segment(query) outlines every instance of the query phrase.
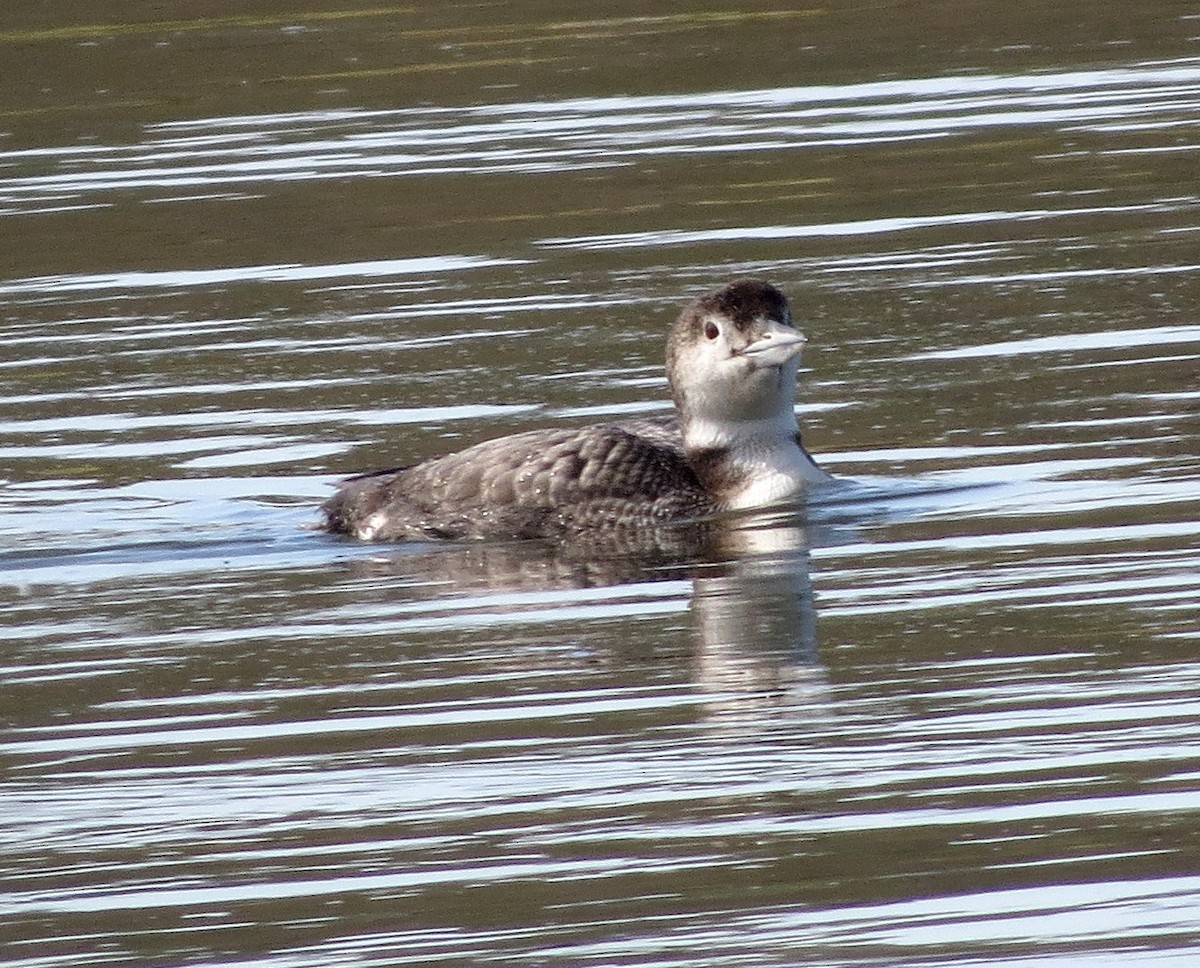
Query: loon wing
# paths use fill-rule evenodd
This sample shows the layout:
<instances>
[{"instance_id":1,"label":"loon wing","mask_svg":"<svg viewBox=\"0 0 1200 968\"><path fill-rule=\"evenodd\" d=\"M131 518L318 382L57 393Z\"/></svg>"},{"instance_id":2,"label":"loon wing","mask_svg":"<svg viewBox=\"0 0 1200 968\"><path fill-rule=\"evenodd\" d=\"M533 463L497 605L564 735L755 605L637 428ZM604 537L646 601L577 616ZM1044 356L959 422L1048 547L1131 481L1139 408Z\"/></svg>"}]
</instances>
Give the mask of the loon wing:
<instances>
[{"instance_id":1,"label":"loon wing","mask_svg":"<svg viewBox=\"0 0 1200 968\"><path fill-rule=\"evenodd\" d=\"M682 457L683 453L682 433L677 419L674 415L636 418L619 422L613 425L624 431L656 445L671 451Z\"/></svg>"},{"instance_id":2,"label":"loon wing","mask_svg":"<svg viewBox=\"0 0 1200 968\"><path fill-rule=\"evenodd\" d=\"M324 506L328 529L374 540L500 537L549 537L596 528L645 525L694 516L708 511L706 495L680 451L671 445L670 427L660 421L638 433L640 421L572 429L537 430L484 442L462 451L399 470L366 475L348 480Z\"/></svg>"}]
</instances>

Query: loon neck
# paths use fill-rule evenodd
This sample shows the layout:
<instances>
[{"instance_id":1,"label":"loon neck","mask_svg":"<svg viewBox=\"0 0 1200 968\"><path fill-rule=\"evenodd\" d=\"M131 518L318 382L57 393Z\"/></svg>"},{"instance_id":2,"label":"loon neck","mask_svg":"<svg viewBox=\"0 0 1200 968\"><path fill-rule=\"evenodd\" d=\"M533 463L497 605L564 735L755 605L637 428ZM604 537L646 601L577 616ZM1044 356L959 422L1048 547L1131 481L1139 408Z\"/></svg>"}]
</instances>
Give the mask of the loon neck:
<instances>
[{"instance_id":1,"label":"loon neck","mask_svg":"<svg viewBox=\"0 0 1200 968\"><path fill-rule=\"evenodd\" d=\"M789 407L785 412L762 420L725 423L686 422L682 428L685 455L703 486L722 509L731 510L759 507L796 498L809 486L827 478L803 448L794 411Z\"/></svg>"},{"instance_id":2,"label":"loon neck","mask_svg":"<svg viewBox=\"0 0 1200 968\"><path fill-rule=\"evenodd\" d=\"M681 420L681 431L685 453L716 451L735 453L748 450L770 449L794 443L799 433L798 425L794 411L790 406L775 414L757 419L732 421L685 418Z\"/></svg>"}]
</instances>

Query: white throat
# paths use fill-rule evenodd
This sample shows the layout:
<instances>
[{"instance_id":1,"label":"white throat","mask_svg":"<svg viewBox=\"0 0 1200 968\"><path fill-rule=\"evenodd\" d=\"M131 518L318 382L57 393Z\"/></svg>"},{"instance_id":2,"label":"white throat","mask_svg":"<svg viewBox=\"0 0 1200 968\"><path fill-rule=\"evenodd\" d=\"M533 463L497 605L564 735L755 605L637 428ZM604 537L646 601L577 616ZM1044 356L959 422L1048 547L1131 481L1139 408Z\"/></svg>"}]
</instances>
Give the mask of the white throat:
<instances>
[{"instance_id":1,"label":"white throat","mask_svg":"<svg viewBox=\"0 0 1200 968\"><path fill-rule=\"evenodd\" d=\"M718 478L723 484L722 492L714 495L726 510L739 510L766 506L796 498L811 486L829 481L828 475L817 466L798 441L798 427L794 411L789 408L778 415L754 421L719 422L715 421L690 421L683 427L685 451L689 453L718 452L723 454Z\"/></svg>"},{"instance_id":2,"label":"white throat","mask_svg":"<svg viewBox=\"0 0 1200 968\"><path fill-rule=\"evenodd\" d=\"M789 407L776 414L756 420L728 420L698 417L693 417L683 422L682 430L684 447L686 451L761 449L794 442L799 429L794 411Z\"/></svg>"}]
</instances>

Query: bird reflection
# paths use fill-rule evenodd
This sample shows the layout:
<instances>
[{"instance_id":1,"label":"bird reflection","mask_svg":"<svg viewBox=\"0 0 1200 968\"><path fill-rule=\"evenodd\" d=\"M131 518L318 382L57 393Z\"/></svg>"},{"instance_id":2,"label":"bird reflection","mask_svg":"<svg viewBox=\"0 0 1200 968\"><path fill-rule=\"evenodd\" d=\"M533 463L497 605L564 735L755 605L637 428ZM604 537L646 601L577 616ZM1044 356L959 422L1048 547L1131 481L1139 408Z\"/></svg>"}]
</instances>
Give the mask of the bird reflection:
<instances>
[{"instance_id":1,"label":"bird reflection","mask_svg":"<svg viewBox=\"0 0 1200 968\"><path fill-rule=\"evenodd\" d=\"M667 528L551 546L537 542L481 543L453 546L403 545L372 549L371 557L352 560L349 566L357 577L403 576L406 594L454 601L459 614L465 608L526 610L534 593L630 586L630 599L645 598L648 583L673 582L690 591L688 606L693 643L692 676L707 718L729 725L743 719L761 722L765 713L784 713L823 702L826 686L818 655L816 614L809 562L809 530L794 513L759 514L731 521Z\"/></svg>"},{"instance_id":2,"label":"bird reflection","mask_svg":"<svg viewBox=\"0 0 1200 968\"><path fill-rule=\"evenodd\" d=\"M765 712L790 710L823 698L826 684L817 649L816 613L810 569L808 533L803 525L751 519L719 536L726 567L718 574L694 576L691 609L696 646L695 683L705 697L709 714L729 723L743 718L761 722Z\"/></svg>"}]
</instances>

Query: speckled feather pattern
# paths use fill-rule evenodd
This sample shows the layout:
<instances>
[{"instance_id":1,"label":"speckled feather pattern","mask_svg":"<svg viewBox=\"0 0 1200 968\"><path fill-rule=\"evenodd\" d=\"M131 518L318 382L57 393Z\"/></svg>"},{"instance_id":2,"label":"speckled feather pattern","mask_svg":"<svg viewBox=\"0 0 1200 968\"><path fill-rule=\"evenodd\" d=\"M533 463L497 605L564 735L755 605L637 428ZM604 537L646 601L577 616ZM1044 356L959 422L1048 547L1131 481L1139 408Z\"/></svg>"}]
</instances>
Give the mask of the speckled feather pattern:
<instances>
[{"instance_id":1,"label":"speckled feather pattern","mask_svg":"<svg viewBox=\"0 0 1200 968\"><path fill-rule=\"evenodd\" d=\"M330 529L373 540L467 539L491 537L556 537L601 528L637 527L685 519L713 511L710 501L682 454L677 428L672 420L644 420L577 428L535 430L490 441L405 469L368 475L349 480L323 507Z\"/></svg>"}]
</instances>

